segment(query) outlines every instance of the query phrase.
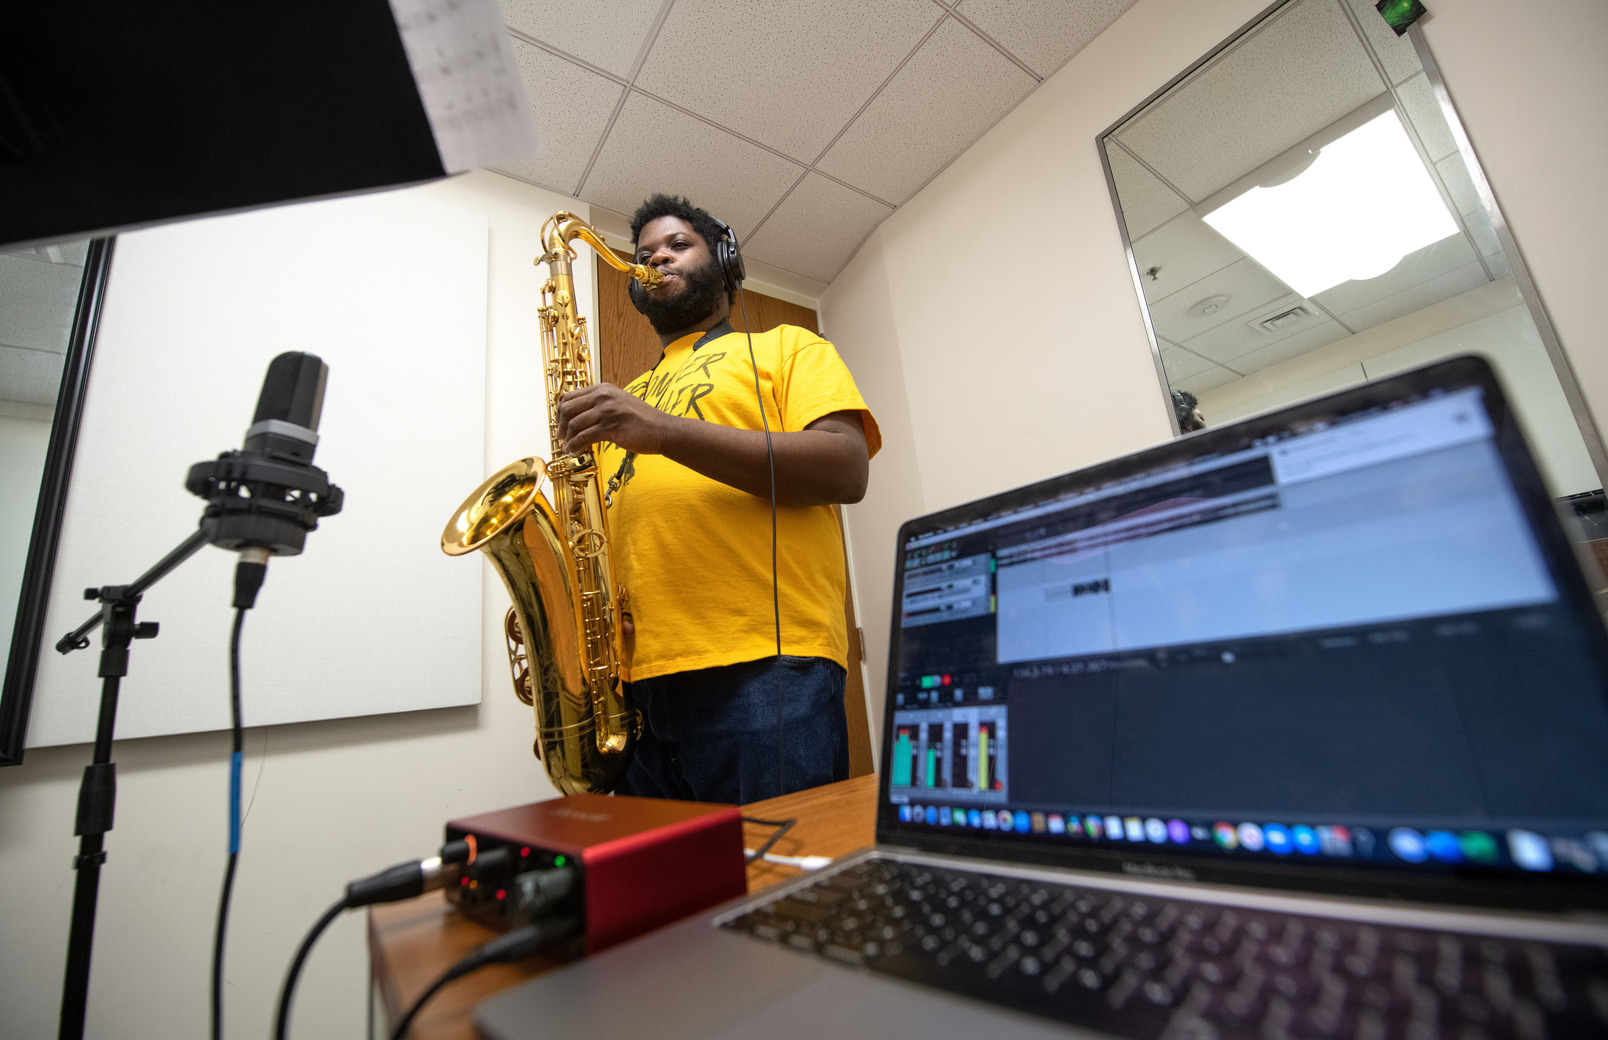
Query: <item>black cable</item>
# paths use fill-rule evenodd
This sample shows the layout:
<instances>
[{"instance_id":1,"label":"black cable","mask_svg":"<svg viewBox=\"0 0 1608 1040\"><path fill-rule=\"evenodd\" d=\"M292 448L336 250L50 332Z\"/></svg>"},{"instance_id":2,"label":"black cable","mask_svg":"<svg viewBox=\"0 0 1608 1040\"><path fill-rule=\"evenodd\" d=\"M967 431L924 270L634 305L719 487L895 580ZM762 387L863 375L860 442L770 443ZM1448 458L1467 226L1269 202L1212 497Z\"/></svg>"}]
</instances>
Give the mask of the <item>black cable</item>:
<instances>
[{"instance_id":1,"label":"black cable","mask_svg":"<svg viewBox=\"0 0 1608 1040\"><path fill-rule=\"evenodd\" d=\"M329 908L308 933L298 949L282 986L277 1007L275 1037L279 1040L285 1040L288 1035L288 1022L292 996L301 970L313 944L326 928L351 905L344 897Z\"/></svg>"},{"instance_id":2,"label":"black cable","mask_svg":"<svg viewBox=\"0 0 1608 1040\"><path fill-rule=\"evenodd\" d=\"M762 859L770 850L797 822L796 817L779 821L744 816L740 818L743 822L763 826L769 826L777 828L761 846L746 858L746 863L751 864Z\"/></svg>"},{"instance_id":3,"label":"black cable","mask_svg":"<svg viewBox=\"0 0 1608 1040\"><path fill-rule=\"evenodd\" d=\"M240 668L239 658L241 635L246 607L239 607L236 612L230 643L231 729L232 743L229 814L230 834L228 855L215 926L211 987L211 1035L214 1040L222 1040L222 987L226 929L240 842L240 778L243 742L241 719Z\"/></svg>"},{"instance_id":4,"label":"black cable","mask_svg":"<svg viewBox=\"0 0 1608 1040\"><path fill-rule=\"evenodd\" d=\"M435 858L424 860L410 860L348 884L345 895L328 909L309 932L298 949L281 989L276 1016L276 1039L283 1040L287 1037L291 1002L298 977L313 944L332 921L347 909L411 898L440 887L452 877L445 869L447 865L474 862L474 844L460 840L443 845Z\"/></svg>"},{"instance_id":5,"label":"black cable","mask_svg":"<svg viewBox=\"0 0 1608 1040\"><path fill-rule=\"evenodd\" d=\"M403 1040L413 1020L428 1000L446 984L487 965L520 960L580 931L579 917L569 916L540 921L509 933L481 947L455 964L433 982L408 1010L392 1033L392 1040Z\"/></svg>"},{"instance_id":6,"label":"black cable","mask_svg":"<svg viewBox=\"0 0 1608 1040\"><path fill-rule=\"evenodd\" d=\"M773 446L760 388L751 330L747 313L745 292L740 281L738 287L739 303L745 326L757 401L765 435L770 476L771 532L771 557L774 628L777 660L774 671L777 762L777 796L786 793L785 778L785 757L781 669L782 665L782 647L779 604L777 497Z\"/></svg>"}]
</instances>

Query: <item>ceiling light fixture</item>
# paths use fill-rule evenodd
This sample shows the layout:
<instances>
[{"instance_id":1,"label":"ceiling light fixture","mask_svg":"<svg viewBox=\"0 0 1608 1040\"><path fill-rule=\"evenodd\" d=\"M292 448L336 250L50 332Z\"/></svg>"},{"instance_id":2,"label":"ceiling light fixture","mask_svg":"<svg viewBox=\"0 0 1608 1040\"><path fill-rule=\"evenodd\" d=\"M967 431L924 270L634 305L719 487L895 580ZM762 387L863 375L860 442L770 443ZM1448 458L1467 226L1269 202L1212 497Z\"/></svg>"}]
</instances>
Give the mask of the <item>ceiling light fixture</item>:
<instances>
[{"instance_id":1,"label":"ceiling light fixture","mask_svg":"<svg viewBox=\"0 0 1608 1040\"><path fill-rule=\"evenodd\" d=\"M1397 265L1406 255L1458 232L1458 228L1393 107L1322 148L1308 168L1283 184L1254 187L1201 215L1206 222L1301 295L1308 298L1345 281L1375 278Z\"/></svg>"}]
</instances>

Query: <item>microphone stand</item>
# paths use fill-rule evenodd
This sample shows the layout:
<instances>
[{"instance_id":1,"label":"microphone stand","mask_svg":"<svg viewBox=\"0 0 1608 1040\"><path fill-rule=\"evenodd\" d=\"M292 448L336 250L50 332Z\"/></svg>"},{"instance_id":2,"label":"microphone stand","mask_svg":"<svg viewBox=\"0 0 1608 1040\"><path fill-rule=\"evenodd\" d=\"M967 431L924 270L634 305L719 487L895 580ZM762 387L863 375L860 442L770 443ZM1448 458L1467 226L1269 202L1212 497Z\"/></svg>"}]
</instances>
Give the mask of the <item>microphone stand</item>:
<instances>
[{"instance_id":1,"label":"microphone stand","mask_svg":"<svg viewBox=\"0 0 1608 1040\"><path fill-rule=\"evenodd\" d=\"M74 835L80 836L79 853L73 862L76 878L59 1032L59 1040L80 1040L84 1033L92 943L101 865L105 862L104 834L112 829L115 798L115 767L110 758L120 679L128 673L129 651L132 640L154 638L160 629L156 622L136 622L136 608L144 592L211 540L212 524L204 520L199 529L131 584L85 589L85 599L102 603L101 610L54 645L62 655L89 646L88 634L101 624L105 625L98 675L103 681L93 761L86 767L80 790Z\"/></svg>"}]
</instances>

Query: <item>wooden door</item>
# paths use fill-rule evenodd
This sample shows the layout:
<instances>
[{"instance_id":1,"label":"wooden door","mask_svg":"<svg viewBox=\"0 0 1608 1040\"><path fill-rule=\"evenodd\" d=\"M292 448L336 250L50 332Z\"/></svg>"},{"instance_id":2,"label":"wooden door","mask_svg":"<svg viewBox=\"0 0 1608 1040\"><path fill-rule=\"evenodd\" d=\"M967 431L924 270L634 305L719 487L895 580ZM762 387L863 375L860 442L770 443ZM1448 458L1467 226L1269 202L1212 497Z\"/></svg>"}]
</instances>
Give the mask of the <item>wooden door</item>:
<instances>
[{"instance_id":1,"label":"wooden door","mask_svg":"<svg viewBox=\"0 0 1608 1040\"><path fill-rule=\"evenodd\" d=\"M598 369L601 381L623 386L656 365L662 350L657 334L631 303L625 289L630 278L600 260L595 260L599 298ZM863 639L853 611L852 591L847 585L844 606L849 643L849 664L845 695L845 708L848 721L851 777L872 773L873 760L861 664L864 658ZM754 332L764 331L785 323L819 332L815 310L745 289L734 306L732 325L736 331L748 331L749 325L744 320L744 307ZM632 257L616 250L616 254L630 263Z\"/></svg>"}]
</instances>

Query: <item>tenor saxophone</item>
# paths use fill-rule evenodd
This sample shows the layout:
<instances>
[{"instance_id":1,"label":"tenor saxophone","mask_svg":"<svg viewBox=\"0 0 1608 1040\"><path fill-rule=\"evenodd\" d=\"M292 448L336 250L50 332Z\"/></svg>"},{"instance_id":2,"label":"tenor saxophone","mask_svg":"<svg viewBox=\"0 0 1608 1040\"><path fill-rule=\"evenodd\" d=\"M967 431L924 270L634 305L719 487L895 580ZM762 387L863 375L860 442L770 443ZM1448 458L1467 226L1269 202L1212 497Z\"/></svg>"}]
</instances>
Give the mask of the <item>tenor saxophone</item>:
<instances>
[{"instance_id":1,"label":"tenor saxophone","mask_svg":"<svg viewBox=\"0 0 1608 1040\"><path fill-rule=\"evenodd\" d=\"M624 776L641 724L626 702L621 683L623 590L613 582L603 490L593 454L565 452L559 433L557 403L563 393L592 384L591 355L583 317L577 313L571 264L576 255L570 243L578 237L592 246L606 262L652 289L663 280L656 270L619 260L590 225L569 212L558 212L543 225L540 263L549 265L539 310L551 440L550 459L524 458L496 472L469 496L444 529L440 545L449 556L465 555L477 549L487 554L513 600L504 625L515 694L535 710L535 752L560 792L610 792ZM552 504L542 494L544 484L551 488Z\"/></svg>"}]
</instances>

